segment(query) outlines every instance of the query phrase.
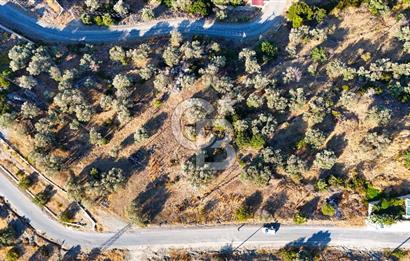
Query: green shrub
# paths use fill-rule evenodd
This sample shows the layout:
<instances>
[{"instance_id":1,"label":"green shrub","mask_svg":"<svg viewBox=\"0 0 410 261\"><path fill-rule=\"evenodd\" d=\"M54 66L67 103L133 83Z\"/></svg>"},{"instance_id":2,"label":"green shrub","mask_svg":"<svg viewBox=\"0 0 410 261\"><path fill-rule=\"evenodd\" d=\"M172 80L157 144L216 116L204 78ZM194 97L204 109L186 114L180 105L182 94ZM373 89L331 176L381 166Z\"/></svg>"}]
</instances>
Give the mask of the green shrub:
<instances>
[{"instance_id":1,"label":"green shrub","mask_svg":"<svg viewBox=\"0 0 410 261\"><path fill-rule=\"evenodd\" d=\"M6 88L10 87L10 83L6 78L8 74L9 73L4 73L4 72L0 74L0 88L3 89L8 89Z\"/></svg>"},{"instance_id":2,"label":"green shrub","mask_svg":"<svg viewBox=\"0 0 410 261\"><path fill-rule=\"evenodd\" d=\"M389 11L389 8L386 1L384 0L367 0L367 5L370 12L374 15L382 15Z\"/></svg>"},{"instance_id":3,"label":"green shrub","mask_svg":"<svg viewBox=\"0 0 410 261\"><path fill-rule=\"evenodd\" d=\"M410 150L406 152L405 151L403 158L404 156L404 166L409 169L410 169Z\"/></svg>"},{"instance_id":4,"label":"green shrub","mask_svg":"<svg viewBox=\"0 0 410 261\"><path fill-rule=\"evenodd\" d=\"M172 7L172 0L162 0L161 3L167 7L170 8Z\"/></svg>"},{"instance_id":5,"label":"green shrub","mask_svg":"<svg viewBox=\"0 0 410 261\"><path fill-rule=\"evenodd\" d=\"M259 134L253 135L250 139L247 134L243 132L238 132L236 136L235 141L238 147L241 149L250 147L255 149L259 149L263 148L266 142L263 136Z\"/></svg>"},{"instance_id":6,"label":"green shrub","mask_svg":"<svg viewBox=\"0 0 410 261\"><path fill-rule=\"evenodd\" d=\"M315 189L318 191L326 191L328 187L328 186L325 180L321 179L320 179L316 182L315 187Z\"/></svg>"},{"instance_id":7,"label":"green shrub","mask_svg":"<svg viewBox=\"0 0 410 261\"><path fill-rule=\"evenodd\" d=\"M388 257L393 257L397 259L398 260L404 260L405 256L406 257L408 253L409 252L404 250L397 248L392 251L393 252L388 253Z\"/></svg>"},{"instance_id":8,"label":"green shrub","mask_svg":"<svg viewBox=\"0 0 410 261\"><path fill-rule=\"evenodd\" d=\"M395 215L383 214L371 214L369 217L369 221L376 224L385 225L390 225L394 224L401 218Z\"/></svg>"},{"instance_id":9,"label":"green shrub","mask_svg":"<svg viewBox=\"0 0 410 261\"><path fill-rule=\"evenodd\" d=\"M92 18L90 15L86 14L82 14L80 18L82 23L86 25L91 25L93 23Z\"/></svg>"},{"instance_id":10,"label":"green shrub","mask_svg":"<svg viewBox=\"0 0 410 261\"><path fill-rule=\"evenodd\" d=\"M248 206L244 204L237 209L235 213L235 218L239 221L241 222L253 217L253 214L251 210Z\"/></svg>"},{"instance_id":11,"label":"green shrub","mask_svg":"<svg viewBox=\"0 0 410 261\"><path fill-rule=\"evenodd\" d=\"M343 178L337 177L333 175L332 175L330 176L329 176L328 180L328 184L332 187L338 188L339 187L343 187L345 183L345 180Z\"/></svg>"},{"instance_id":12,"label":"green shrub","mask_svg":"<svg viewBox=\"0 0 410 261\"><path fill-rule=\"evenodd\" d=\"M331 204L327 203L323 205L321 209L322 214L326 216L334 216L336 212L334 207Z\"/></svg>"},{"instance_id":13,"label":"green shrub","mask_svg":"<svg viewBox=\"0 0 410 261\"><path fill-rule=\"evenodd\" d=\"M327 59L327 54L325 48L321 47L315 47L311 52L311 59L316 62L325 62Z\"/></svg>"},{"instance_id":14,"label":"green shrub","mask_svg":"<svg viewBox=\"0 0 410 261\"><path fill-rule=\"evenodd\" d=\"M374 187L370 184L368 184L366 188L366 199L369 201L376 200L380 198L382 193L381 192L380 190Z\"/></svg>"},{"instance_id":15,"label":"green shrub","mask_svg":"<svg viewBox=\"0 0 410 261\"><path fill-rule=\"evenodd\" d=\"M287 249L283 248L285 249L280 249L279 252L280 257L285 261L292 261L299 260L298 258L299 256L297 250Z\"/></svg>"},{"instance_id":16,"label":"green shrub","mask_svg":"<svg viewBox=\"0 0 410 261\"><path fill-rule=\"evenodd\" d=\"M40 206L44 206L48 203L50 199L48 193L44 191L42 192L41 192L35 195L34 199L33 200L34 203Z\"/></svg>"},{"instance_id":17,"label":"green shrub","mask_svg":"<svg viewBox=\"0 0 410 261\"><path fill-rule=\"evenodd\" d=\"M293 218L294 223L297 224L303 224L307 222L307 218L302 214L300 213L296 213Z\"/></svg>"},{"instance_id":18,"label":"green shrub","mask_svg":"<svg viewBox=\"0 0 410 261\"><path fill-rule=\"evenodd\" d=\"M339 1L336 7L337 9L341 10L345 8L350 6L359 7L362 3L363 2L365 1L363 0L339 0Z\"/></svg>"},{"instance_id":19,"label":"green shrub","mask_svg":"<svg viewBox=\"0 0 410 261\"><path fill-rule=\"evenodd\" d=\"M264 137L262 135L258 134L254 135L253 135L250 141L250 146L255 149L259 149L263 148L266 142L265 141Z\"/></svg>"},{"instance_id":20,"label":"green shrub","mask_svg":"<svg viewBox=\"0 0 410 261\"><path fill-rule=\"evenodd\" d=\"M277 57L278 53L278 48L276 44L272 42L265 40L259 44L258 48L259 54L260 52L263 56L263 59L267 61L273 59Z\"/></svg>"},{"instance_id":21,"label":"green shrub","mask_svg":"<svg viewBox=\"0 0 410 261\"><path fill-rule=\"evenodd\" d=\"M318 22L322 22L324 19L326 15L326 10L320 8L314 7L309 6L309 5L302 1L303 2L297 2L292 4L287 13L287 19L292 23L292 27L295 28L301 27L304 23L306 21L311 21L315 20Z\"/></svg>"},{"instance_id":22,"label":"green shrub","mask_svg":"<svg viewBox=\"0 0 410 261\"><path fill-rule=\"evenodd\" d=\"M209 12L209 7L206 2L205 2L202 0L197 0L191 5L190 12L193 14L195 14L203 16L207 16Z\"/></svg>"},{"instance_id":23,"label":"green shrub","mask_svg":"<svg viewBox=\"0 0 410 261\"><path fill-rule=\"evenodd\" d=\"M33 183L32 179L28 176L24 175L26 176L23 176L20 180L18 186L19 184L19 187L26 190L27 189L33 185Z\"/></svg>"},{"instance_id":24,"label":"green shrub","mask_svg":"<svg viewBox=\"0 0 410 261\"><path fill-rule=\"evenodd\" d=\"M303 24L304 19L309 20L309 21L313 19L314 13L312 9L309 5L304 2L297 2L291 5L287 13L287 16L288 20L292 22L292 27L296 28L302 26Z\"/></svg>"},{"instance_id":25,"label":"green shrub","mask_svg":"<svg viewBox=\"0 0 410 261\"><path fill-rule=\"evenodd\" d=\"M98 16L100 15L94 17L94 21L96 25L101 26L105 26L107 27L113 24L113 20L109 13L107 13L102 16Z\"/></svg>"},{"instance_id":26,"label":"green shrub","mask_svg":"<svg viewBox=\"0 0 410 261\"><path fill-rule=\"evenodd\" d=\"M73 213L71 210L72 209L67 208L67 209L63 211L60 215L60 221L67 223L69 223L73 222L74 218Z\"/></svg>"}]
</instances>

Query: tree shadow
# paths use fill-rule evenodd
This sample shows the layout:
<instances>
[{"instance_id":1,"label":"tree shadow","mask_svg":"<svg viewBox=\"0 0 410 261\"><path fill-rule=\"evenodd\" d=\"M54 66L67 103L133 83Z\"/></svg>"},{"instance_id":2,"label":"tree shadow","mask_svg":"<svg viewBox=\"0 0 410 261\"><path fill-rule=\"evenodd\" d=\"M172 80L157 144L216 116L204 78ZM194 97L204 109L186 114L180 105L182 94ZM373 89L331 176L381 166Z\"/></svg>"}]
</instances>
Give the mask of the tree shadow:
<instances>
[{"instance_id":1,"label":"tree shadow","mask_svg":"<svg viewBox=\"0 0 410 261\"><path fill-rule=\"evenodd\" d=\"M62 258L62 261L68 261L77 260L77 258L81 252L81 247L82 246L78 245L71 248L66 252Z\"/></svg>"},{"instance_id":2,"label":"tree shadow","mask_svg":"<svg viewBox=\"0 0 410 261\"><path fill-rule=\"evenodd\" d=\"M284 248L284 249L298 252L302 251L309 254L309 255L312 259L312 261L314 257L318 255L326 249L331 240L331 233L328 231L320 231L307 238L303 237L296 240L287 244Z\"/></svg>"},{"instance_id":3,"label":"tree shadow","mask_svg":"<svg viewBox=\"0 0 410 261\"><path fill-rule=\"evenodd\" d=\"M263 210L270 214L271 216L275 216L276 212L285 205L287 200L288 200L288 196L287 196L286 192L282 191L281 192L273 194L268 198L263 207Z\"/></svg>"},{"instance_id":4,"label":"tree shadow","mask_svg":"<svg viewBox=\"0 0 410 261\"><path fill-rule=\"evenodd\" d=\"M163 125L167 118L168 114L165 112L161 112L160 114L154 117L149 120L144 124L144 128L146 129L149 134L149 136L154 136Z\"/></svg>"},{"instance_id":5,"label":"tree shadow","mask_svg":"<svg viewBox=\"0 0 410 261\"><path fill-rule=\"evenodd\" d=\"M217 199L212 199L207 202L203 208L203 212L206 214L210 213L215 206L219 203L219 200Z\"/></svg>"},{"instance_id":6,"label":"tree shadow","mask_svg":"<svg viewBox=\"0 0 410 261\"><path fill-rule=\"evenodd\" d=\"M9 215L9 211L8 207L4 204L1 204L0 207L0 218L3 219L7 218Z\"/></svg>"},{"instance_id":7,"label":"tree shadow","mask_svg":"<svg viewBox=\"0 0 410 261\"><path fill-rule=\"evenodd\" d=\"M275 149L280 149L286 154L291 154L294 150L297 143L299 141L304 137L307 127L307 123L303 120L302 115L296 117L291 121L287 127L279 130L272 140L272 144Z\"/></svg>"},{"instance_id":8,"label":"tree shadow","mask_svg":"<svg viewBox=\"0 0 410 261\"><path fill-rule=\"evenodd\" d=\"M18 238L24 234L24 233L29 227L30 220L24 217L20 217L22 218L14 219L9 222L9 226L13 229L15 233L15 237Z\"/></svg>"},{"instance_id":9,"label":"tree shadow","mask_svg":"<svg viewBox=\"0 0 410 261\"><path fill-rule=\"evenodd\" d=\"M333 151L338 158L343 152L346 147L347 147L348 143L346 137L346 133L341 133L343 134L334 135L327 143L327 148Z\"/></svg>"},{"instance_id":10,"label":"tree shadow","mask_svg":"<svg viewBox=\"0 0 410 261\"><path fill-rule=\"evenodd\" d=\"M97 259L102 253L100 248L93 248L87 256L87 260L94 261L92 260L97 260Z\"/></svg>"},{"instance_id":11,"label":"tree shadow","mask_svg":"<svg viewBox=\"0 0 410 261\"><path fill-rule=\"evenodd\" d=\"M263 200L263 197L261 191L256 191L245 199L243 203L243 205L250 214L254 214L259 208Z\"/></svg>"},{"instance_id":12,"label":"tree shadow","mask_svg":"<svg viewBox=\"0 0 410 261\"><path fill-rule=\"evenodd\" d=\"M128 158L131 163L133 163L133 167L135 170L142 171L147 167L151 157L153 155L154 151L153 149L144 147L141 147L135 152L130 155L129 158Z\"/></svg>"},{"instance_id":13,"label":"tree shadow","mask_svg":"<svg viewBox=\"0 0 410 261\"><path fill-rule=\"evenodd\" d=\"M146 186L144 191L140 193L133 201L133 205L137 206L141 208L142 212L147 218L149 222L152 222L155 218L162 210L166 202L170 195L170 193L166 187L166 182L167 184L169 177L162 175L151 182Z\"/></svg>"},{"instance_id":14,"label":"tree shadow","mask_svg":"<svg viewBox=\"0 0 410 261\"><path fill-rule=\"evenodd\" d=\"M147 131L149 136L152 136L156 134L161 127L162 127L168 116L167 112L163 112L154 117L149 119L142 127ZM120 146L123 148L129 146L134 143L134 133L132 133L129 135L122 141Z\"/></svg>"},{"instance_id":15,"label":"tree shadow","mask_svg":"<svg viewBox=\"0 0 410 261\"><path fill-rule=\"evenodd\" d=\"M63 211L65 218L66 218L70 220L75 218L76 214L80 211L80 207L78 203L76 202L71 202L67 208Z\"/></svg>"},{"instance_id":16,"label":"tree shadow","mask_svg":"<svg viewBox=\"0 0 410 261\"><path fill-rule=\"evenodd\" d=\"M316 211L319 203L320 201L320 196L316 196L303 205L300 209L300 211L305 217L310 218L314 217Z\"/></svg>"},{"instance_id":17,"label":"tree shadow","mask_svg":"<svg viewBox=\"0 0 410 261\"><path fill-rule=\"evenodd\" d=\"M51 244L47 244L47 245L40 246L29 259L29 261L41 261L50 260L50 259L53 255L55 251L55 246Z\"/></svg>"}]
</instances>

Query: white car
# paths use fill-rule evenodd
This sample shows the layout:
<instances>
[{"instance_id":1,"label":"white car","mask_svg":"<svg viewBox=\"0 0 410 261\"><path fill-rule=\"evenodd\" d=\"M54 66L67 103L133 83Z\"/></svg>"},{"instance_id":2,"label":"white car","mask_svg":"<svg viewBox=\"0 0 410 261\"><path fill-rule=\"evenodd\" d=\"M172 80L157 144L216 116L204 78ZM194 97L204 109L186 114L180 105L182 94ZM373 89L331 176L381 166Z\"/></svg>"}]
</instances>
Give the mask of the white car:
<instances>
[{"instance_id":1,"label":"white car","mask_svg":"<svg viewBox=\"0 0 410 261\"><path fill-rule=\"evenodd\" d=\"M276 233L276 229L272 227L263 227L262 230L264 234L271 235L275 235Z\"/></svg>"}]
</instances>

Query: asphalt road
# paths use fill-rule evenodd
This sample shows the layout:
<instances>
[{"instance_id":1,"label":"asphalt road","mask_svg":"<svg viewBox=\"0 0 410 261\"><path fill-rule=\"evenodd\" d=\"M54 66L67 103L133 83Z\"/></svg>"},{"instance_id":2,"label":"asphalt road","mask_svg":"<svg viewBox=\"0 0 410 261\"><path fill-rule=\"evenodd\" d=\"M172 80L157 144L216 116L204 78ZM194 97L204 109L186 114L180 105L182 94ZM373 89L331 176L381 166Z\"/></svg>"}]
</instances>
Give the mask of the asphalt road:
<instances>
[{"instance_id":1,"label":"asphalt road","mask_svg":"<svg viewBox=\"0 0 410 261\"><path fill-rule=\"evenodd\" d=\"M406 241L410 236L410 228L395 231L373 230L367 227L349 228L344 227L294 226L281 226L276 235L266 235L260 230L261 226L253 225L245 225L238 230L239 225L228 225L230 226L190 227L161 227L142 229L132 229L127 231L111 243L110 248L140 249L146 247L156 248L171 247L208 247L219 248L230 246L234 249L242 245L246 247L259 246L281 247L289 243L339 246L355 248L375 249L380 248L394 248L403 243L403 247L410 248L410 244ZM83 232L66 227L51 218L32 202L7 178L5 173L0 173L0 193L20 215L28 218L31 225L40 233L53 240L63 244L68 248L80 245L84 249L98 248L106 246L115 233Z\"/></svg>"},{"instance_id":2,"label":"asphalt road","mask_svg":"<svg viewBox=\"0 0 410 261\"><path fill-rule=\"evenodd\" d=\"M346 247L370 249L403 247L409 248L410 227L405 227L398 230L375 230L365 227L356 228L342 227L310 226L282 226L276 235L265 235L257 225L246 225L239 230L237 226L187 227L172 228L164 227L130 230L113 240L114 233L82 232L67 228L51 218L36 205L31 202L16 186L5 177L5 173L0 173L0 195L4 197L19 214L29 219L31 224L37 231L67 247L73 247L79 245L83 248L93 248L107 246L107 242L111 242L110 247L132 249L144 247L219 247L260 246L281 247L289 243L340 246ZM81 41L85 42L102 43L134 40L143 37L167 34L175 28L184 33L201 34L233 38L241 38L257 36L276 25L283 19L279 15L284 11L286 0L272 1L265 7L261 20L252 23L231 25L215 23L210 25L203 20L176 19L164 21L140 24L130 27L114 27L107 29L72 26L60 29L41 25L34 19L12 5L0 0L0 24L17 31L30 39L41 40L48 42L57 42L72 43Z\"/></svg>"},{"instance_id":3,"label":"asphalt road","mask_svg":"<svg viewBox=\"0 0 410 261\"><path fill-rule=\"evenodd\" d=\"M249 37L256 37L273 27L277 25L283 20L282 16L287 4L287 0L272 0L263 8L261 17L259 20L247 23L237 24L216 23L210 22L204 19L194 20L182 18L155 21L137 24L130 26L113 26L107 29L103 29L100 27L87 27L77 24L71 24L64 28L57 28L50 25L41 24L34 18L28 15L21 9L5 0L0 0L0 24L19 33L32 40L40 40L46 42L52 42L75 43L81 42L100 43L107 43L123 41L130 41L138 39L167 34L176 29L181 32L187 34L201 34L205 35L239 39Z\"/></svg>"}]
</instances>

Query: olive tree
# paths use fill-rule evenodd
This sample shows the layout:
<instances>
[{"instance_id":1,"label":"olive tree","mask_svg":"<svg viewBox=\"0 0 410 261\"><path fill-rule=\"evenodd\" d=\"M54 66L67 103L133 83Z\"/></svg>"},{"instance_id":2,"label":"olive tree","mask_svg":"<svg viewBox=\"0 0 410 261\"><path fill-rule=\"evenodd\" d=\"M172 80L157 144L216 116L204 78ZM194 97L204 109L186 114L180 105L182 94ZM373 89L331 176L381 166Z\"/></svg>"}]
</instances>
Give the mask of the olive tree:
<instances>
[{"instance_id":1,"label":"olive tree","mask_svg":"<svg viewBox=\"0 0 410 261\"><path fill-rule=\"evenodd\" d=\"M256 59L256 52L247 48L244 48L239 54L239 59L244 60L245 60L245 69L247 73L251 74L256 73L260 73L261 69L261 68Z\"/></svg>"},{"instance_id":2,"label":"olive tree","mask_svg":"<svg viewBox=\"0 0 410 261\"><path fill-rule=\"evenodd\" d=\"M118 0L114 6L113 5L113 10L119 14L120 15L124 16L128 14L129 10L128 11L128 6L125 4L123 0Z\"/></svg>"},{"instance_id":3,"label":"olive tree","mask_svg":"<svg viewBox=\"0 0 410 261\"><path fill-rule=\"evenodd\" d=\"M381 107L372 107L367 113L366 119L365 120L369 123L375 126L384 126L388 125L391 119L392 114L390 109L385 108Z\"/></svg>"},{"instance_id":4,"label":"olive tree","mask_svg":"<svg viewBox=\"0 0 410 261\"><path fill-rule=\"evenodd\" d=\"M183 39L182 38L182 34L179 32L175 30L171 32L171 36L169 42L170 40L170 45L173 47L178 47L180 46Z\"/></svg>"},{"instance_id":5,"label":"olive tree","mask_svg":"<svg viewBox=\"0 0 410 261\"><path fill-rule=\"evenodd\" d=\"M179 62L179 54L178 50L174 47L168 46L164 51L162 56L164 60L165 63L170 67L172 67L178 64Z\"/></svg>"},{"instance_id":6,"label":"olive tree","mask_svg":"<svg viewBox=\"0 0 410 261\"><path fill-rule=\"evenodd\" d=\"M66 89L59 93L54 97L54 102L63 112L68 113L75 113L78 120L85 122L90 120L93 112L93 110L91 106L84 97L82 93L77 89Z\"/></svg>"},{"instance_id":7,"label":"olive tree","mask_svg":"<svg viewBox=\"0 0 410 261\"><path fill-rule=\"evenodd\" d=\"M144 44L139 45L136 49L132 49L127 52L127 57L129 57L133 62L136 65L146 64L149 58L151 52L151 48L149 45L144 43Z\"/></svg>"},{"instance_id":8,"label":"olive tree","mask_svg":"<svg viewBox=\"0 0 410 261\"><path fill-rule=\"evenodd\" d=\"M147 131L144 127L140 127L142 128L138 128L134 134L134 142L136 143L140 143L145 140L149 138L149 135Z\"/></svg>"},{"instance_id":9,"label":"olive tree","mask_svg":"<svg viewBox=\"0 0 410 261\"><path fill-rule=\"evenodd\" d=\"M31 60L26 69L31 75L38 75L44 72L48 72L51 66L51 59L48 53L44 47L40 47L35 50L35 52L33 56L32 56Z\"/></svg>"},{"instance_id":10,"label":"olive tree","mask_svg":"<svg viewBox=\"0 0 410 261\"><path fill-rule=\"evenodd\" d=\"M37 85L38 83L36 79L32 76L23 75L17 79L17 81L20 87L27 89L31 89Z\"/></svg>"},{"instance_id":11,"label":"olive tree","mask_svg":"<svg viewBox=\"0 0 410 261\"><path fill-rule=\"evenodd\" d=\"M110 59L113 61L117 61L123 63L121 64L125 64L127 63L126 58L126 53L124 49L122 47L118 46L113 46L109 51Z\"/></svg>"},{"instance_id":12,"label":"olive tree","mask_svg":"<svg viewBox=\"0 0 410 261\"><path fill-rule=\"evenodd\" d=\"M99 0L85 0L85 4L91 12L93 12L97 10L99 7L100 9L101 4Z\"/></svg>"},{"instance_id":13,"label":"olive tree","mask_svg":"<svg viewBox=\"0 0 410 261\"><path fill-rule=\"evenodd\" d=\"M153 20L155 16L154 17L154 13L152 9L148 7L146 7L141 10L141 17L142 21L146 22L149 21Z\"/></svg>"},{"instance_id":14,"label":"olive tree","mask_svg":"<svg viewBox=\"0 0 410 261\"><path fill-rule=\"evenodd\" d=\"M314 162L314 166L315 166L321 169L330 170L335 164L337 160L337 158L334 152L329 150L324 150L316 154Z\"/></svg>"},{"instance_id":15,"label":"olive tree","mask_svg":"<svg viewBox=\"0 0 410 261\"><path fill-rule=\"evenodd\" d=\"M282 74L284 75L283 78L284 83L298 82L301 80L302 74L301 70L295 67L288 67L284 73Z\"/></svg>"},{"instance_id":16,"label":"olive tree","mask_svg":"<svg viewBox=\"0 0 410 261\"><path fill-rule=\"evenodd\" d=\"M131 82L128 76L123 74L117 74L114 78L112 82L114 88L119 89L123 89L127 88L131 86Z\"/></svg>"},{"instance_id":17,"label":"olive tree","mask_svg":"<svg viewBox=\"0 0 410 261\"><path fill-rule=\"evenodd\" d=\"M169 84L170 84L170 80L168 76L164 71L160 71L155 77L154 82L153 80L154 87L156 90L161 92L162 91L166 90Z\"/></svg>"},{"instance_id":18,"label":"olive tree","mask_svg":"<svg viewBox=\"0 0 410 261\"><path fill-rule=\"evenodd\" d=\"M290 176L290 177L295 183L299 183L302 178L302 174L307 170L307 166L305 161L294 155L291 155L288 159L286 163L286 169L285 167L286 174Z\"/></svg>"},{"instance_id":19,"label":"olive tree","mask_svg":"<svg viewBox=\"0 0 410 261\"><path fill-rule=\"evenodd\" d=\"M305 136L304 141L308 144L310 144L313 148L317 149L324 145L326 138L325 136L320 130L309 128L306 133Z\"/></svg>"},{"instance_id":20,"label":"olive tree","mask_svg":"<svg viewBox=\"0 0 410 261\"><path fill-rule=\"evenodd\" d=\"M404 43L403 48L405 52L410 53L410 26L405 26L401 28L399 33L396 36L400 41Z\"/></svg>"},{"instance_id":21,"label":"olive tree","mask_svg":"<svg viewBox=\"0 0 410 261\"><path fill-rule=\"evenodd\" d=\"M90 144L94 145L98 145L99 146L103 145L107 143L106 139L104 139L100 133L93 127L92 127L89 132L89 138Z\"/></svg>"},{"instance_id":22,"label":"olive tree","mask_svg":"<svg viewBox=\"0 0 410 261\"><path fill-rule=\"evenodd\" d=\"M10 61L9 65L12 70L13 71L15 71L25 68L30 60L31 56L33 55L34 47L32 44L26 44L24 45L16 45L11 48L8 53L8 58L9 56Z\"/></svg>"},{"instance_id":23,"label":"olive tree","mask_svg":"<svg viewBox=\"0 0 410 261\"><path fill-rule=\"evenodd\" d=\"M40 115L41 114L41 110L35 105L32 103L25 101L21 107L21 114L23 118L29 119L33 119Z\"/></svg>"}]
</instances>

